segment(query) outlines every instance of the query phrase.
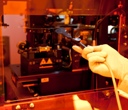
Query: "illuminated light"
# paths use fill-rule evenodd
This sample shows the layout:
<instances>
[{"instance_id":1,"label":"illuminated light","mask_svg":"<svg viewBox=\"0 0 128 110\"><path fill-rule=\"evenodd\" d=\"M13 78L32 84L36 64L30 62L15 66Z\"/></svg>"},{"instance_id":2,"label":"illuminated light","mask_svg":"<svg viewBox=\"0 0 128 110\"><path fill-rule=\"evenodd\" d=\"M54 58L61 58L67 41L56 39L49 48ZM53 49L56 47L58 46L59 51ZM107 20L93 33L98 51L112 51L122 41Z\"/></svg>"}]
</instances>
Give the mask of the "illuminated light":
<instances>
[{"instance_id":1,"label":"illuminated light","mask_svg":"<svg viewBox=\"0 0 128 110\"><path fill-rule=\"evenodd\" d=\"M48 46L44 47L39 46L39 51L41 52L46 51L50 51L51 47Z\"/></svg>"},{"instance_id":2,"label":"illuminated light","mask_svg":"<svg viewBox=\"0 0 128 110\"><path fill-rule=\"evenodd\" d=\"M32 65L34 63L30 61L29 64L30 65Z\"/></svg>"},{"instance_id":3,"label":"illuminated light","mask_svg":"<svg viewBox=\"0 0 128 110\"><path fill-rule=\"evenodd\" d=\"M124 46L128 46L127 45L126 41L124 44L123 42Z\"/></svg>"},{"instance_id":4,"label":"illuminated light","mask_svg":"<svg viewBox=\"0 0 128 110\"><path fill-rule=\"evenodd\" d=\"M122 24L122 26L125 26L125 24Z\"/></svg>"},{"instance_id":5,"label":"illuminated light","mask_svg":"<svg viewBox=\"0 0 128 110\"><path fill-rule=\"evenodd\" d=\"M0 83L1 86L3 84L1 80Z\"/></svg>"},{"instance_id":6,"label":"illuminated light","mask_svg":"<svg viewBox=\"0 0 128 110\"><path fill-rule=\"evenodd\" d=\"M41 69L42 68L46 68L44 69L48 68L52 68L54 66L51 65L49 66L42 66L38 67Z\"/></svg>"},{"instance_id":7,"label":"illuminated light","mask_svg":"<svg viewBox=\"0 0 128 110\"><path fill-rule=\"evenodd\" d=\"M49 78L41 78L41 83L44 83L49 82Z\"/></svg>"},{"instance_id":8,"label":"illuminated light","mask_svg":"<svg viewBox=\"0 0 128 110\"><path fill-rule=\"evenodd\" d=\"M92 110L91 104L86 100L81 100L77 95L73 95L74 102L73 100L74 106L74 110L84 110L82 109L88 110ZM97 110L98 110L98 109L97 108Z\"/></svg>"},{"instance_id":9,"label":"illuminated light","mask_svg":"<svg viewBox=\"0 0 128 110\"><path fill-rule=\"evenodd\" d=\"M15 108L16 110L20 110L21 108L20 104L19 106L18 104Z\"/></svg>"},{"instance_id":10,"label":"illuminated light","mask_svg":"<svg viewBox=\"0 0 128 110\"><path fill-rule=\"evenodd\" d=\"M57 49L60 49L60 45L57 45Z\"/></svg>"},{"instance_id":11,"label":"illuminated light","mask_svg":"<svg viewBox=\"0 0 128 110\"><path fill-rule=\"evenodd\" d=\"M34 103L30 103L29 107L32 108L34 108Z\"/></svg>"},{"instance_id":12,"label":"illuminated light","mask_svg":"<svg viewBox=\"0 0 128 110\"><path fill-rule=\"evenodd\" d=\"M33 61L33 65L35 65L35 61Z\"/></svg>"},{"instance_id":13,"label":"illuminated light","mask_svg":"<svg viewBox=\"0 0 128 110\"><path fill-rule=\"evenodd\" d=\"M124 38L128 38L128 36L126 35L124 35Z\"/></svg>"}]
</instances>

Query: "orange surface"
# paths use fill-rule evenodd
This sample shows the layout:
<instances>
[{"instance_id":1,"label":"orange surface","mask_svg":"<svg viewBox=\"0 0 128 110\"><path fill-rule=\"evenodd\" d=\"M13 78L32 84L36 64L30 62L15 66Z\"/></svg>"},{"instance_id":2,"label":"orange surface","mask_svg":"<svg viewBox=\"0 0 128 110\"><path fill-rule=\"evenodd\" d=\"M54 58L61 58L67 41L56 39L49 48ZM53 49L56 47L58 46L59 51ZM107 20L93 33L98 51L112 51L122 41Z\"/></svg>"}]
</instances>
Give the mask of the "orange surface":
<instances>
[{"instance_id":1,"label":"orange surface","mask_svg":"<svg viewBox=\"0 0 128 110\"><path fill-rule=\"evenodd\" d=\"M7 4L6 3L3 7L4 11L4 14L25 14L26 12L27 2L25 1L8 1Z\"/></svg>"}]
</instances>

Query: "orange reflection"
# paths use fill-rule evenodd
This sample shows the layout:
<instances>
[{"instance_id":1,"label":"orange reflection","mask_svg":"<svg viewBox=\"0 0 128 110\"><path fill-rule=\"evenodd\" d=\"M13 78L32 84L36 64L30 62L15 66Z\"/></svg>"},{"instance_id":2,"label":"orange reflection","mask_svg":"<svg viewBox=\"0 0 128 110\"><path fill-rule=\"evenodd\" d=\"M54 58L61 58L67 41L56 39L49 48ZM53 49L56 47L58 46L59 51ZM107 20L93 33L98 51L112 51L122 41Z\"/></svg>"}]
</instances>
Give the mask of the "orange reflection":
<instances>
[{"instance_id":1,"label":"orange reflection","mask_svg":"<svg viewBox=\"0 0 128 110\"><path fill-rule=\"evenodd\" d=\"M26 1L7 1L7 5L6 3L3 7L4 11L4 14L25 14L26 13L26 9L27 3Z\"/></svg>"}]
</instances>

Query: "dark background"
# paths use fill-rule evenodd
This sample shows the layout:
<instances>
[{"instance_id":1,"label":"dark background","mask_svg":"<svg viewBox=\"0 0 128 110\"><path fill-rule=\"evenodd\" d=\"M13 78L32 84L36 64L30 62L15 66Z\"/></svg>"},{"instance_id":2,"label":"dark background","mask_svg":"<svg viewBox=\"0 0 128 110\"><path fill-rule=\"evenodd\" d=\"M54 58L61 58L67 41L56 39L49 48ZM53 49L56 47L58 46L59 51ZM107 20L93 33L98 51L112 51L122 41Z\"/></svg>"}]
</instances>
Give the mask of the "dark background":
<instances>
[{"instance_id":1,"label":"dark background","mask_svg":"<svg viewBox=\"0 0 128 110\"><path fill-rule=\"evenodd\" d=\"M73 2L73 9L74 13L72 14L77 14L74 12L78 12L79 9L79 14L87 14L85 15L91 14L98 15L102 14L106 15L107 14L118 7L119 3L121 2L123 6L123 8L126 13L126 14L128 18L128 0L32 0L29 2L28 0L28 10L30 14L48 14L47 9L60 9L64 10L64 11L68 9L71 2ZM128 25L128 20L126 21L127 23Z\"/></svg>"}]
</instances>

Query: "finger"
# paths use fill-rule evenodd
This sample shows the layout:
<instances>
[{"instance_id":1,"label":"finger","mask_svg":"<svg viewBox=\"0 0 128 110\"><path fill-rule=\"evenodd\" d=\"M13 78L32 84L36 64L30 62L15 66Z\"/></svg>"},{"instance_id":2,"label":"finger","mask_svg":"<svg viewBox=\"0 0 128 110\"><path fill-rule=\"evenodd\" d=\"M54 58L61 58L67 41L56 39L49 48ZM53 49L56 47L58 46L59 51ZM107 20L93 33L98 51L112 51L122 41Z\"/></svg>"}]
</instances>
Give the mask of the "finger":
<instances>
[{"instance_id":1,"label":"finger","mask_svg":"<svg viewBox=\"0 0 128 110\"><path fill-rule=\"evenodd\" d=\"M107 77L111 77L111 74L110 74L108 69L106 65L103 63L97 65L99 66L91 66L93 65L89 63L89 66L92 72L95 73L99 74L99 75ZM96 64L95 63L95 65L96 65Z\"/></svg>"},{"instance_id":2,"label":"finger","mask_svg":"<svg viewBox=\"0 0 128 110\"><path fill-rule=\"evenodd\" d=\"M82 52L83 56L85 56L90 53L95 52L99 52L103 49L102 48L99 44L99 46L88 46L82 50L84 51Z\"/></svg>"},{"instance_id":3,"label":"finger","mask_svg":"<svg viewBox=\"0 0 128 110\"><path fill-rule=\"evenodd\" d=\"M91 63L98 63L105 62L105 58L98 56L94 56L92 57L91 57L87 60Z\"/></svg>"},{"instance_id":4,"label":"finger","mask_svg":"<svg viewBox=\"0 0 128 110\"><path fill-rule=\"evenodd\" d=\"M94 57L90 57L89 60L89 66L92 72L97 73L103 76L106 76L106 70L108 73L108 69L105 64L104 65L105 59L103 57L95 56Z\"/></svg>"},{"instance_id":5,"label":"finger","mask_svg":"<svg viewBox=\"0 0 128 110\"><path fill-rule=\"evenodd\" d=\"M93 52L93 47L91 46L87 46L87 47L83 49L82 53L82 57L86 59L87 59L87 56L88 54Z\"/></svg>"},{"instance_id":6,"label":"finger","mask_svg":"<svg viewBox=\"0 0 128 110\"><path fill-rule=\"evenodd\" d=\"M92 71L96 73L101 73L98 71L101 71L101 67L103 67L105 60L103 57L95 56L93 57L91 57L87 60L89 60L89 66Z\"/></svg>"},{"instance_id":7,"label":"finger","mask_svg":"<svg viewBox=\"0 0 128 110\"><path fill-rule=\"evenodd\" d=\"M87 47L83 49L83 54L87 55L88 53L92 53L94 50L93 46L87 46Z\"/></svg>"},{"instance_id":8,"label":"finger","mask_svg":"<svg viewBox=\"0 0 128 110\"><path fill-rule=\"evenodd\" d=\"M105 52L91 52L93 53L89 53L87 56L88 59L92 57L97 57L95 56L99 57L102 57L103 58L107 57L107 53Z\"/></svg>"},{"instance_id":9,"label":"finger","mask_svg":"<svg viewBox=\"0 0 128 110\"><path fill-rule=\"evenodd\" d=\"M82 49L78 46L76 45L74 45L72 46L73 50L74 50L79 53L82 53Z\"/></svg>"},{"instance_id":10,"label":"finger","mask_svg":"<svg viewBox=\"0 0 128 110\"><path fill-rule=\"evenodd\" d=\"M102 46L100 45L98 46L93 46L94 50L93 49L94 52L101 51L102 50Z\"/></svg>"}]
</instances>

